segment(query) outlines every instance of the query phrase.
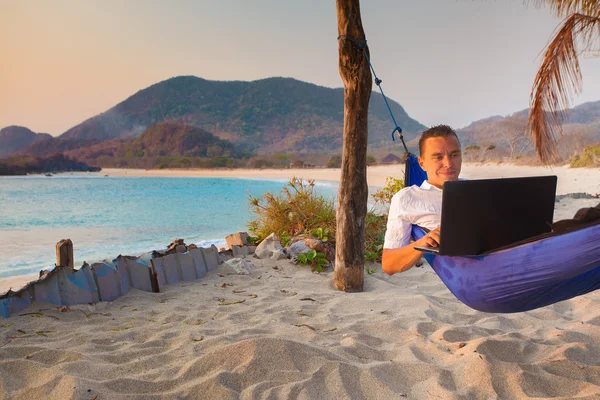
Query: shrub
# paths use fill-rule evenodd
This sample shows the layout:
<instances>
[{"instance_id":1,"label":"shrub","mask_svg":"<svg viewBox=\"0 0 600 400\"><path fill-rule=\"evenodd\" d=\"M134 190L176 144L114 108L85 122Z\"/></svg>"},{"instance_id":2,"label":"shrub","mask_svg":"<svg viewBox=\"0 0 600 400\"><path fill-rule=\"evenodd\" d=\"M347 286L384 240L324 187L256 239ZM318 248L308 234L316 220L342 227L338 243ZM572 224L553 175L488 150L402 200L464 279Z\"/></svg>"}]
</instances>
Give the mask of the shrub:
<instances>
[{"instance_id":1,"label":"shrub","mask_svg":"<svg viewBox=\"0 0 600 400\"><path fill-rule=\"evenodd\" d=\"M320 196L315 193L313 180L305 181L299 178L292 178L282 190L280 197L268 192L260 198L249 195L250 208L256 218L247 225L252 233L254 242L259 242L271 233L276 233L285 246L293 236L300 234L309 234L323 241L335 241L336 217L333 201ZM392 196L404 187L404 180L387 177L386 186L372 195L379 207L379 213L373 209L368 211L365 218L365 260L370 261L381 261L387 220L387 213ZM306 262L314 266L313 257ZM301 264L303 257L299 257Z\"/></svg>"},{"instance_id":2,"label":"shrub","mask_svg":"<svg viewBox=\"0 0 600 400\"><path fill-rule=\"evenodd\" d=\"M365 259L368 261L381 261L387 221L387 216L392 197L404 187L404 180L388 177L386 179L386 186L376 192L372 195L378 208L373 208L367 212L365 220Z\"/></svg>"},{"instance_id":3,"label":"shrub","mask_svg":"<svg viewBox=\"0 0 600 400\"><path fill-rule=\"evenodd\" d=\"M333 155L327 163L326 167L329 168L340 168L342 160L340 155Z\"/></svg>"},{"instance_id":4,"label":"shrub","mask_svg":"<svg viewBox=\"0 0 600 400\"><path fill-rule=\"evenodd\" d=\"M310 265L314 270L319 272L323 272L323 267L329 263L324 254L316 251L314 249L309 252L303 254L299 254L297 257L298 263L301 264Z\"/></svg>"},{"instance_id":5,"label":"shrub","mask_svg":"<svg viewBox=\"0 0 600 400\"><path fill-rule=\"evenodd\" d=\"M400 191L404 186L404 182L402 179L398 179L391 177L386 177L386 186L375 193L371 195L375 200L376 204L381 205L387 208L391 202L393 195Z\"/></svg>"},{"instance_id":6,"label":"shrub","mask_svg":"<svg viewBox=\"0 0 600 400\"><path fill-rule=\"evenodd\" d=\"M600 166L600 143L590 146L584 148L583 152L579 155L575 156L570 162L570 167L574 168L587 167L593 167Z\"/></svg>"},{"instance_id":7,"label":"shrub","mask_svg":"<svg viewBox=\"0 0 600 400\"><path fill-rule=\"evenodd\" d=\"M289 182L282 190L279 196L268 192L262 195L262 199L248 195L251 212L257 217L248 224L250 232L260 240L272 233L276 233L280 237L291 237L303 233L309 233L313 230L320 229L324 232L334 232L336 224L335 210L333 201L316 194L314 186L314 180L305 180L294 177Z\"/></svg>"}]
</instances>

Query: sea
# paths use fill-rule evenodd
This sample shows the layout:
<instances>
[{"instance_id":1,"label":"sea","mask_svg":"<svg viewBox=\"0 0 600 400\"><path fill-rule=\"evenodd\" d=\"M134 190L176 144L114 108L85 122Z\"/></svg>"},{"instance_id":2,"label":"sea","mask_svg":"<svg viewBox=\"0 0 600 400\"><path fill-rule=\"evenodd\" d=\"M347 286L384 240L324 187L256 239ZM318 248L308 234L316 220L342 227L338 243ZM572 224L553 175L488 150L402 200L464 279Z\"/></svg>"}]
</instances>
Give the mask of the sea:
<instances>
[{"instance_id":1,"label":"sea","mask_svg":"<svg viewBox=\"0 0 600 400\"><path fill-rule=\"evenodd\" d=\"M37 273L41 270L53 268L56 260L55 246L62 238L73 240L75 267L105 259L115 259L119 254L136 256L152 250L164 249L176 238L183 238L186 244L194 243L199 246L224 245L226 235L240 231L248 231L247 223L255 218L249 209L248 195L259 196L267 192L278 195L288 180L273 180L191 177L105 177L101 172L11 177L0 177L0 278ZM324 197L334 199L337 191L337 184L316 184L316 192Z\"/></svg>"}]
</instances>

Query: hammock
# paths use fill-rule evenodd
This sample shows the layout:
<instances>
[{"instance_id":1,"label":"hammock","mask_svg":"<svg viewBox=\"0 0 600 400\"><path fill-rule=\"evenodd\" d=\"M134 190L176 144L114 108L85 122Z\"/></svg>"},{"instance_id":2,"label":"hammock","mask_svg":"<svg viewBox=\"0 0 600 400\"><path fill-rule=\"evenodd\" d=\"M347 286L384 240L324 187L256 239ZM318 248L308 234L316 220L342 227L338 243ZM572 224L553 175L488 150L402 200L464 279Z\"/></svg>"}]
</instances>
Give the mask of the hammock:
<instances>
[{"instance_id":1,"label":"hammock","mask_svg":"<svg viewBox=\"0 0 600 400\"><path fill-rule=\"evenodd\" d=\"M494 313L511 313L528 311L585 294L600 288L600 223L574 231L547 236L538 240L488 254L474 257L444 256L428 254L424 256L433 269L449 289L461 302L478 311ZM426 173L421 169L415 156L409 153L406 158L405 179L406 186L419 185L427 178ZM413 226L412 235L416 241L426 233L420 227Z\"/></svg>"},{"instance_id":2,"label":"hammock","mask_svg":"<svg viewBox=\"0 0 600 400\"><path fill-rule=\"evenodd\" d=\"M455 257L426 254L425 258L452 293L461 301L470 307L479 311L498 313L508 313L528 311L585 294L600 288L600 223L567 233L556 234L479 257ZM374 80L382 95L394 125L392 140L396 131L407 154L406 160L405 179L406 186L420 185L428 176L420 167L416 157L409 152L402 134L402 130L395 118L381 86L382 81L376 74L366 49L366 41L362 42L341 34L338 39L343 38L354 43L358 50L362 51L374 76ZM412 236L417 240L426 233L420 228L413 225Z\"/></svg>"}]
</instances>

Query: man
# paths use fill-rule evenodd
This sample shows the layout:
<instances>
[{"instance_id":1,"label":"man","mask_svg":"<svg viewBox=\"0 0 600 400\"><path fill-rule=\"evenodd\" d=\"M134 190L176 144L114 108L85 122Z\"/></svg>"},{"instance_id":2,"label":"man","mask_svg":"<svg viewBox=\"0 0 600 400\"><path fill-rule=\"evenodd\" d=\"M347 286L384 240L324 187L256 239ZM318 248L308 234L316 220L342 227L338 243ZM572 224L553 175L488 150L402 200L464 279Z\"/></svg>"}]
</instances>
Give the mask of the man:
<instances>
[{"instance_id":1,"label":"man","mask_svg":"<svg viewBox=\"0 0 600 400\"><path fill-rule=\"evenodd\" d=\"M428 247L439 247L442 198L442 189L444 182L458 180L461 168L462 158L460 143L454 130L446 125L439 125L426 130L422 135L419 141L419 164L427 174L428 178L420 187L414 186L404 188L393 196L388 217L382 261L382 267L384 272L389 275L405 271L413 267L423 257L423 251L414 250L413 246ZM431 230L428 234L414 243L410 243L412 225L417 225Z\"/></svg>"}]
</instances>

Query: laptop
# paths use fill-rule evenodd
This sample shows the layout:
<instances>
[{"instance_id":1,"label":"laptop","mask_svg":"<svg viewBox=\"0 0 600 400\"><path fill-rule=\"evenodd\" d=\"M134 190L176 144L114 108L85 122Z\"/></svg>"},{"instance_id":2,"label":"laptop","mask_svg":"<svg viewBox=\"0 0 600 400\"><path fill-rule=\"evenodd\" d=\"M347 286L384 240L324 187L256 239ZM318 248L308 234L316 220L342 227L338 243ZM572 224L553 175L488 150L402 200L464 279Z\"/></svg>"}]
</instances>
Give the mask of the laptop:
<instances>
[{"instance_id":1,"label":"laptop","mask_svg":"<svg viewBox=\"0 0 600 400\"><path fill-rule=\"evenodd\" d=\"M557 180L557 176L531 177L473 180L464 180L445 182L443 188L441 221L440 246L434 248L414 246L418 250L438 255L459 256L472 256L484 254L551 231L553 218Z\"/></svg>"}]
</instances>

